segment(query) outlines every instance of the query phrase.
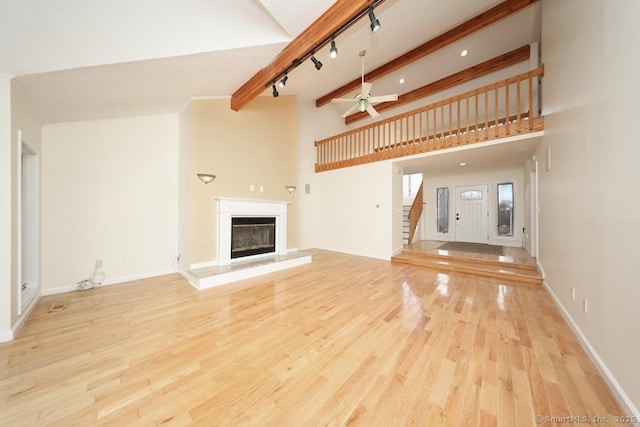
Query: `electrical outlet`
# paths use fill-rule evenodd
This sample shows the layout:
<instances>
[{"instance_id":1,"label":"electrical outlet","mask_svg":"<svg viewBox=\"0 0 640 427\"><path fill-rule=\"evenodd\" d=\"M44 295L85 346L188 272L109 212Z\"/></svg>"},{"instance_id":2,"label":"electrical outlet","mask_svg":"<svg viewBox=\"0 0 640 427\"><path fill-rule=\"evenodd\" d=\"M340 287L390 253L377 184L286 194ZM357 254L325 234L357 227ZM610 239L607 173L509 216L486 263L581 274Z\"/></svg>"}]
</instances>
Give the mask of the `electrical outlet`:
<instances>
[{"instance_id":1,"label":"electrical outlet","mask_svg":"<svg viewBox=\"0 0 640 427\"><path fill-rule=\"evenodd\" d=\"M587 299L583 299L583 309L584 313L588 313L588 303Z\"/></svg>"},{"instance_id":2,"label":"electrical outlet","mask_svg":"<svg viewBox=\"0 0 640 427\"><path fill-rule=\"evenodd\" d=\"M98 269L102 267L103 263L103 261L99 259L95 261L95 268Z\"/></svg>"},{"instance_id":3,"label":"electrical outlet","mask_svg":"<svg viewBox=\"0 0 640 427\"><path fill-rule=\"evenodd\" d=\"M570 293L572 301L575 301L576 299L576 295L575 288L573 287L570 288Z\"/></svg>"}]
</instances>

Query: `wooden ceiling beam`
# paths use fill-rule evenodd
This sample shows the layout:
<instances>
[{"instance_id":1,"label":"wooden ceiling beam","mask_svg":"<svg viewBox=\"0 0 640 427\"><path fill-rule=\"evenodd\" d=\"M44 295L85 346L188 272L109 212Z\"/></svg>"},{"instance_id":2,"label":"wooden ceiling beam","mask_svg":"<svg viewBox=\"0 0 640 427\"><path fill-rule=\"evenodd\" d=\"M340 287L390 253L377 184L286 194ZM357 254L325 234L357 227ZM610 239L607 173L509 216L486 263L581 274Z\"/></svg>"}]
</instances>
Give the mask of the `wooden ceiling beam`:
<instances>
[{"instance_id":1,"label":"wooden ceiling beam","mask_svg":"<svg viewBox=\"0 0 640 427\"><path fill-rule=\"evenodd\" d=\"M446 77L399 96L398 101L392 102L386 102L375 105L375 109L379 112L394 108L458 85L518 63L530 59L530 46L526 45L519 48ZM367 112L362 113L358 112L345 118L345 124L350 124L369 117Z\"/></svg>"},{"instance_id":2,"label":"wooden ceiling beam","mask_svg":"<svg viewBox=\"0 0 640 427\"><path fill-rule=\"evenodd\" d=\"M507 0L472 18L452 29L436 37L366 74L365 81L371 82L403 67L419 59L467 36L516 12L539 1L537 0ZM361 77L360 77L321 97L316 100L316 107L320 107L328 103L332 100L360 88L361 82Z\"/></svg>"},{"instance_id":3,"label":"wooden ceiling beam","mask_svg":"<svg viewBox=\"0 0 640 427\"><path fill-rule=\"evenodd\" d=\"M265 89L271 83L297 60L301 58L350 21L371 4L371 0L337 0L333 5L306 29L292 41L266 66L259 71L233 94L231 98L231 109L237 111L249 102L261 94ZM385 0L379 0L379 4Z\"/></svg>"}]
</instances>

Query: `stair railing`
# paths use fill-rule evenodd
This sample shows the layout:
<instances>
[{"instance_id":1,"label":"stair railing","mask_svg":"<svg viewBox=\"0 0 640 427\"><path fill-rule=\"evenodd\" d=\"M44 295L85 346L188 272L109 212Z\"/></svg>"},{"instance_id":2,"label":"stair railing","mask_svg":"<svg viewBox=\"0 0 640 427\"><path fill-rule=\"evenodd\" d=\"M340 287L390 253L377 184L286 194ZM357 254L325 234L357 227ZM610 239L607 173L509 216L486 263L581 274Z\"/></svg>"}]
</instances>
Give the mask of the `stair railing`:
<instances>
[{"instance_id":1,"label":"stair railing","mask_svg":"<svg viewBox=\"0 0 640 427\"><path fill-rule=\"evenodd\" d=\"M316 150L316 172L324 171L390 159L521 134L544 130L544 119L537 116L538 81L543 75L545 69L541 67L443 100L438 102L323 139L315 142Z\"/></svg>"},{"instance_id":2,"label":"stair railing","mask_svg":"<svg viewBox=\"0 0 640 427\"><path fill-rule=\"evenodd\" d=\"M409 224L409 231L408 244L411 244L417 228L418 223L423 211L423 182L421 182L420 187L413 202L408 214Z\"/></svg>"}]
</instances>

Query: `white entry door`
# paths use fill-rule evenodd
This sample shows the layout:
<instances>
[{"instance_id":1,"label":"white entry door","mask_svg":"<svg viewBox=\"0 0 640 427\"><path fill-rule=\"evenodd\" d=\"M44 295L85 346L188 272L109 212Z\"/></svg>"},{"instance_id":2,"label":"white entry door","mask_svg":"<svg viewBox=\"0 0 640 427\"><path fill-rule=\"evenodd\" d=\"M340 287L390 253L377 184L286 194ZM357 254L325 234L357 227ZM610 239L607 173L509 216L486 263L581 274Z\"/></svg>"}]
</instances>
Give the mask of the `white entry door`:
<instances>
[{"instance_id":1,"label":"white entry door","mask_svg":"<svg viewBox=\"0 0 640 427\"><path fill-rule=\"evenodd\" d=\"M487 185L477 185L473 186L466 186L456 187L455 210L455 221L456 225L455 232L456 241L463 242L483 243L488 244L487 222L488 224Z\"/></svg>"}]
</instances>

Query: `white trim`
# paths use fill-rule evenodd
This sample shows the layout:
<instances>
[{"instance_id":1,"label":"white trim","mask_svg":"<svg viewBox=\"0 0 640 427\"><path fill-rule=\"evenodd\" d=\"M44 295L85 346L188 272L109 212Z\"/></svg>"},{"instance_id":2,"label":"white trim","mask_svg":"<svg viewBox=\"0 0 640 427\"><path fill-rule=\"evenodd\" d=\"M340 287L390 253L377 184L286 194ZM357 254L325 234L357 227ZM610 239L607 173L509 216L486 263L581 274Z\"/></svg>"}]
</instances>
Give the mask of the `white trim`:
<instances>
[{"instance_id":1,"label":"white trim","mask_svg":"<svg viewBox=\"0 0 640 427\"><path fill-rule=\"evenodd\" d=\"M40 292L38 292L35 297L31 298L31 299L28 303L23 311L23 314L19 317L17 323L12 327L12 331L14 338L35 307L40 300L41 296Z\"/></svg>"},{"instance_id":2,"label":"white trim","mask_svg":"<svg viewBox=\"0 0 640 427\"><path fill-rule=\"evenodd\" d=\"M542 278L544 279L546 277L545 272L539 260L536 257L536 262L538 270L541 275Z\"/></svg>"},{"instance_id":3,"label":"white trim","mask_svg":"<svg viewBox=\"0 0 640 427\"><path fill-rule=\"evenodd\" d=\"M124 276L107 280L102 283L96 287L108 286L147 278L167 275L176 273L175 269L168 269L150 273L146 273L128 276ZM46 296L64 293L73 291L73 286L74 285L70 286L46 289L42 289L42 296Z\"/></svg>"},{"instance_id":4,"label":"white trim","mask_svg":"<svg viewBox=\"0 0 640 427\"><path fill-rule=\"evenodd\" d=\"M287 210L289 202L264 200L244 199L239 199L216 197L217 207L217 242L218 266L230 265L232 263L231 252L231 230L232 218L237 217L243 217L262 216L275 217L276 232L275 243L275 255L287 255ZM250 257L243 257L242 260L246 260Z\"/></svg>"},{"instance_id":5,"label":"white trim","mask_svg":"<svg viewBox=\"0 0 640 427\"><path fill-rule=\"evenodd\" d=\"M14 79L15 77L16 76L8 73L2 72L0 72L0 78L4 78L10 80Z\"/></svg>"},{"instance_id":6,"label":"white trim","mask_svg":"<svg viewBox=\"0 0 640 427\"><path fill-rule=\"evenodd\" d=\"M393 250L392 255L392 256L396 256L401 254L401 253L404 248L403 246L398 248L397 248Z\"/></svg>"},{"instance_id":7,"label":"white trim","mask_svg":"<svg viewBox=\"0 0 640 427\"><path fill-rule=\"evenodd\" d=\"M186 280L187 280L190 285L197 289L198 289L197 284L198 279L194 276L189 273L190 272L179 271L178 273Z\"/></svg>"},{"instance_id":8,"label":"white trim","mask_svg":"<svg viewBox=\"0 0 640 427\"><path fill-rule=\"evenodd\" d=\"M0 343L8 342L13 340L14 339L14 335L13 331L7 331L3 332L0 332Z\"/></svg>"},{"instance_id":9,"label":"white trim","mask_svg":"<svg viewBox=\"0 0 640 427\"><path fill-rule=\"evenodd\" d=\"M626 406L626 412L631 414L640 420L640 412L626 393L617 381L612 373L598 354L564 306L556 295L546 281L543 281L543 286L551 296L573 331L578 337L583 347L592 358L605 380L616 396L618 401Z\"/></svg>"}]
</instances>

